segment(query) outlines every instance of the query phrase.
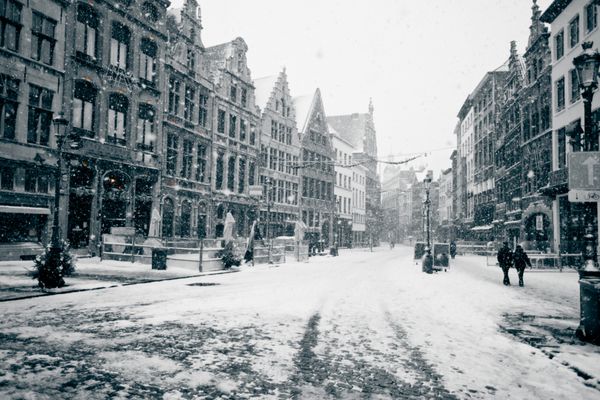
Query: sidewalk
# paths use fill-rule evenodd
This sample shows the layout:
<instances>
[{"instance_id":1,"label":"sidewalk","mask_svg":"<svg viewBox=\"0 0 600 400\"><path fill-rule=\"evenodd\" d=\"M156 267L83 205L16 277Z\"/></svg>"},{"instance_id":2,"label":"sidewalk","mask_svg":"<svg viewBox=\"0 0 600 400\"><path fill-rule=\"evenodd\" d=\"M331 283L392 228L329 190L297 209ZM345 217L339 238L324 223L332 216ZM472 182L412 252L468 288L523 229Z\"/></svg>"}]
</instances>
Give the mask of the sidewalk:
<instances>
[{"instance_id":1,"label":"sidewalk","mask_svg":"<svg viewBox=\"0 0 600 400\"><path fill-rule=\"evenodd\" d=\"M201 273L192 269L172 267L165 270L153 270L150 265L145 264L106 260L102 262L99 257L83 258L77 260L75 273L71 276L65 278L66 284L63 288L42 291L37 285L37 281L32 279L28 274L33 268L33 261L0 261L0 301L5 301L56 294L74 292L86 290L96 290L111 287L174 279L235 272L231 270L216 271Z\"/></svg>"}]
</instances>

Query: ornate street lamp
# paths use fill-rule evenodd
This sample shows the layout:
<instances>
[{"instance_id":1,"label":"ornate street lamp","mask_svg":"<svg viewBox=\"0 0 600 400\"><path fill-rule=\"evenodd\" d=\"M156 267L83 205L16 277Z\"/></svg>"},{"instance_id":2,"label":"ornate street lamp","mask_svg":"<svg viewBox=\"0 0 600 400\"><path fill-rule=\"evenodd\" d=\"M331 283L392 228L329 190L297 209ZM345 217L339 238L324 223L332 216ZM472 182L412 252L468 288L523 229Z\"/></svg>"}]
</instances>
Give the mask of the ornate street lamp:
<instances>
[{"instance_id":1,"label":"ornate street lamp","mask_svg":"<svg viewBox=\"0 0 600 400\"><path fill-rule=\"evenodd\" d=\"M576 69L584 105L584 136L583 151L598 151L598 135L593 126L592 107L592 102L594 94L598 86L598 72L600 65L600 55L597 50L592 50L593 42L590 41L582 43L583 52L572 60ZM584 261L583 270L596 270L597 258L594 231L594 215L596 211L593 203L590 202L585 204L585 232L584 236L582 254Z\"/></svg>"},{"instance_id":2,"label":"ornate street lamp","mask_svg":"<svg viewBox=\"0 0 600 400\"><path fill-rule=\"evenodd\" d=\"M45 263L43 276L40 276L40 282L43 282L45 287L51 288L63 285L62 276L61 256L63 248L61 244L59 214L60 214L60 197L62 177L62 158L63 146L65 139L65 130L69 121L65 119L62 113L53 117L53 124L56 141L57 163L55 173L54 192L53 221L50 248Z\"/></svg>"},{"instance_id":3,"label":"ornate street lamp","mask_svg":"<svg viewBox=\"0 0 600 400\"><path fill-rule=\"evenodd\" d=\"M426 197L424 203L425 207L426 219L426 253L423 259L423 271L429 273L433 273L433 261L431 253L430 226L430 207L431 203L430 198L430 187L432 179L429 173L428 173L423 182L425 190Z\"/></svg>"}]
</instances>

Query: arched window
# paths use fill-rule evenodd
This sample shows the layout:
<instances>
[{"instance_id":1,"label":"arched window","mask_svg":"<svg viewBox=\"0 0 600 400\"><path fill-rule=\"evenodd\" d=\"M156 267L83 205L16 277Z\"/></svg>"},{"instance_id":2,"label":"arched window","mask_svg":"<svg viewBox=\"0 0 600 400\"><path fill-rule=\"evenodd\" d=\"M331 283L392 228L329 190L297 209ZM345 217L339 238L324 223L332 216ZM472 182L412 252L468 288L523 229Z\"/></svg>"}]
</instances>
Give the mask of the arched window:
<instances>
[{"instance_id":1,"label":"arched window","mask_svg":"<svg viewBox=\"0 0 600 400\"><path fill-rule=\"evenodd\" d=\"M183 201L181 208L180 231L180 237L191 237L191 205L189 201Z\"/></svg>"},{"instance_id":2,"label":"arched window","mask_svg":"<svg viewBox=\"0 0 600 400\"><path fill-rule=\"evenodd\" d=\"M127 141L126 137L128 102L127 97L121 94L113 93L109 97L109 106L107 128L107 136L106 138L107 142L120 145L125 146Z\"/></svg>"},{"instance_id":3,"label":"arched window","mask_svg":"<svg viewBox=\"0 0 600 400\"><path fill-rule=\"evenodd\" d=\"M174 206L173 201L169 198L164 200L162 216L162 237L167 238L173 237L173 232L174 210Z\"/></svg>"}]
</instances>

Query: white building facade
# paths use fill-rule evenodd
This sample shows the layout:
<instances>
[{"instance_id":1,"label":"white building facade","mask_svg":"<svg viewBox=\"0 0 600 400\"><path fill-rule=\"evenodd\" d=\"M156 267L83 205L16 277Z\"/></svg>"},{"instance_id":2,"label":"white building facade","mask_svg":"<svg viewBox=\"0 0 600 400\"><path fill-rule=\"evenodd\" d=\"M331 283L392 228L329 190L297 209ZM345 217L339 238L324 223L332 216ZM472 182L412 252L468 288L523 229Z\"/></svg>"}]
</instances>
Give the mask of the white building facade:
<instances>
[{"instance_id":1,"label":"white building facade","mask_svg":"<svg viewBox=\"0 0 600 400\"><path fill-rule=\"evenodd\" d=\"M365 236L366 226L366 184L367 168L362 165L354 165L352 168L352 181L351 185L352 191L352 200L351 204L352 220L352 232L353 246L357 247L363 245L367 240Z\"/></svg>"},{"instance_id":2,"label":"white building facade","mask_svg":"<svg viewBox=\"0 0 600 400\"><path fill-rule=\"evenodd\" d=\"M351 247L353 237L352 230L352 199L353 195L352 184L353 173L352 164L352 154L355 150L352 144L342 138L342 137L333 127L329 126L330 135L335 154L335 166L334 168L336 177L335 182L334 191L336 206L336 215L334 236L339 246L346 247Z\"/></svg>"},{"instance_id":3,"label":"white building facade","mask_svg":"<svg viewBox=\"0 0 600 400\"><path fill-rule=\"evenodd\" d=\"M585 203L572 203L568 201L567 194L568 160L570 152L581 151L580 147L572 145L569 140L568 133L573 131L580 125L583 129L584 107L579 88L573 60L577 56L582 53L582 42L593 41L593 49L597 49L600 44L600 31L598 27L598 7L595 2L582 0L570 1L554 0L542 16L541 20L551 25L551 32L550 44L552 56L552 172L549 179L549 187L555 189L552 209L554 224L554 236L553 251L568 253L579 252L586 224L585 213ZM600 119L600 95L595 94L592 104L592 111L595 130ZM592 203L595 213L594 232L597 244L600 230L597 203Z\"/></svg>"}]
</instances>

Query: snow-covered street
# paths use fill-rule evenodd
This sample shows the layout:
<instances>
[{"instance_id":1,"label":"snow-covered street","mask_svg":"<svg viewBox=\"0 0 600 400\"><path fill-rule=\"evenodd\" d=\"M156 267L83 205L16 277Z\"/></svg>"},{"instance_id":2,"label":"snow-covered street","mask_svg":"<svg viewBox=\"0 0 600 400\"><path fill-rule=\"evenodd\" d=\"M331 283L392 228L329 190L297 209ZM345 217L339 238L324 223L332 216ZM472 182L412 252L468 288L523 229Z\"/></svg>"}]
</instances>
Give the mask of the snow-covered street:
<instances>
[{"instance_id":1,"label":"snow-covered street","mask_svg":"<svg viewBox=\"0 0 600 400\"><path fill-rule=\"evenodd\" d=\"M341 250L339 258L317 257L308 262L246 268L239 273L199 277L96 290L1 303L0 342L0 398L232 398L378 398L448 398L583 399L600 398L600 350L575 339L573 333L578 324L579 304L577 274L570 272L525 272L525 288L502 286L500 269L485 265L485 257L458 256L448 272L426 275L412 259L412 249L403 247L366 250Z\"/></svg>"}]
</instances>

